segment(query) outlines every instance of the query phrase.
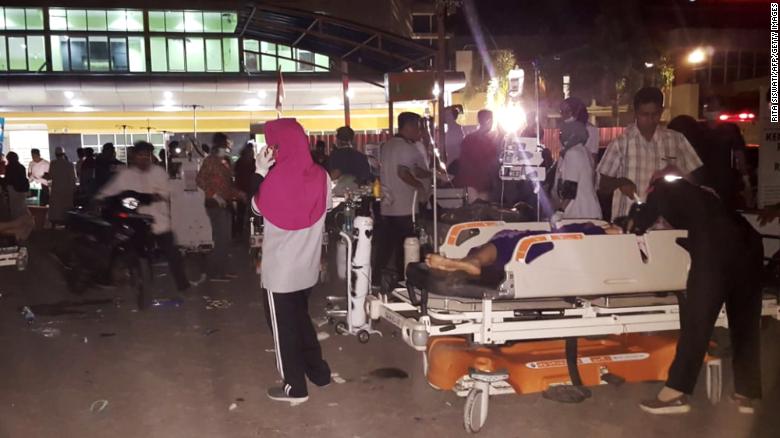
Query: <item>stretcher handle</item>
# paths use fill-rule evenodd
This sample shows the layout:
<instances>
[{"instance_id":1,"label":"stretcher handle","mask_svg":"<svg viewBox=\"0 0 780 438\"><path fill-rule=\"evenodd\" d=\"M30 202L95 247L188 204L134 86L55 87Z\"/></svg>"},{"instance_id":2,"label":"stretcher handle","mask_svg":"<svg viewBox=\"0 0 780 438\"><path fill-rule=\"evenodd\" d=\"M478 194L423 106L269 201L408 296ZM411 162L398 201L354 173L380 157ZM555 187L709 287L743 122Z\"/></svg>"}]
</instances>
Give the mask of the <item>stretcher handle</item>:
<instances>
[{"instance_id":1,"label":"stretcher handle","mask_svg":"<svg viewBox=\"0 0 780 438\"><path fill-rule=\"evenodd\" d=\"M638 283L638 280L634 278L615 278L611 279L608 279L604 280L604 284L611 285L630 284L634 284Z\"/></svg>"}]
</instances>

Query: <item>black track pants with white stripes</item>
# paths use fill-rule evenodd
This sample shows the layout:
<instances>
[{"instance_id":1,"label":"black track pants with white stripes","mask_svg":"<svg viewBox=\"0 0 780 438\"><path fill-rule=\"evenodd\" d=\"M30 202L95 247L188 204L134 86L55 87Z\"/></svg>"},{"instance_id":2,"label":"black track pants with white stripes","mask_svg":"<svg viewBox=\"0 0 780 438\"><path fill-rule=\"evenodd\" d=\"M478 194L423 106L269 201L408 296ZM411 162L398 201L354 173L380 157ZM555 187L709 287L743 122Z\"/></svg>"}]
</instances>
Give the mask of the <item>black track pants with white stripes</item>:
<instances>
[{"instance_id":1,"label":"black track pants with white stripes","mask_svg":"<svg viewBox=\"0 0 780 438\"><path fill-rule=\"evenodd\" d=\"M285 392L289 395L295 397L308 396L306 378L316 385L321 386L327 385L331 379L329 366L323 359L320 345L308 309L308 299L313 289L309 289L288 293L274 293L268 292L268 303L275 348L277 367L284 383Z\"/></svg>"}]
</instances>

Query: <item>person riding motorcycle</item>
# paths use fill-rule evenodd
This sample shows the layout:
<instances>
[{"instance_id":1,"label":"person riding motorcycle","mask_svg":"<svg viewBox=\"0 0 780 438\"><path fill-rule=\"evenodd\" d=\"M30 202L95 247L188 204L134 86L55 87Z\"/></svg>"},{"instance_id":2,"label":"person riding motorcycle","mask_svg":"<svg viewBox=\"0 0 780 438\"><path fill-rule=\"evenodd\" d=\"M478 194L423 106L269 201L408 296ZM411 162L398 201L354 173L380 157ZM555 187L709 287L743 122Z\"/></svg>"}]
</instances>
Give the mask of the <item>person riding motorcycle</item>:
<instances>
[{"instance_id":1,"label":"person riding motorcycle","mask_svg":"<svg viewBox=\"0 0 780 438\"><path fill-rule=\"evenodd\" d=\"M149 215L154 218L151 228L156 243L167 258L170 270L179 291L187 290L191 285L187 278L182 257L176 246L171 227L170 207L169 203L171 190L167 173L162 167L153 165L153 145L144 141L139 141L134 144L134 158L130 166L122 169L100 189L95 198L99 200L108 198L126 191L133 191L153 196L153 201L148 205L142 205L138 207L138 213Z\"/></svg>"}]
</instances>

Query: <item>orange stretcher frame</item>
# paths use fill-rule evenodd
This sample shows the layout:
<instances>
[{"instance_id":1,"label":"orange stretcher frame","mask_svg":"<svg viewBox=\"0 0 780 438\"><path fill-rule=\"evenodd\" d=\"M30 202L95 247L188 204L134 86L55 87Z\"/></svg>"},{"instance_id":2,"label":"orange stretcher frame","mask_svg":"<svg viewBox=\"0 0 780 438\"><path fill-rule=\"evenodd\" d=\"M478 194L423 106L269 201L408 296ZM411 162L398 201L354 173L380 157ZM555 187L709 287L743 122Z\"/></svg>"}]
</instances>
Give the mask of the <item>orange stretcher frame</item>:
<instances>
[{"instance_id":1,"label":"orange stretcher frame","mask_svg":"<svg viewBox=\"0 0 780 438\"><path fill-rule=\"evenodd\" d=\"M443 390L453 390L461 378L469 375L470 369L485 372L507 371L509 375L508 382L518 395L541 392L554 385L572 384L565 358L565 340L530 341L491 347L469 345L468 341L461 337L432 337L429 342L427 351L428 363L427 378L432 385ZM604 384L601 377L607 373L619 376L627 382L665 381L675 353L677 338L676 333L646 335L639 333L607 336L599 339L578 339L578 367L584 387ZM705 359L705 363L716 358L708 355Z\"/></svg>"}]
</instances>

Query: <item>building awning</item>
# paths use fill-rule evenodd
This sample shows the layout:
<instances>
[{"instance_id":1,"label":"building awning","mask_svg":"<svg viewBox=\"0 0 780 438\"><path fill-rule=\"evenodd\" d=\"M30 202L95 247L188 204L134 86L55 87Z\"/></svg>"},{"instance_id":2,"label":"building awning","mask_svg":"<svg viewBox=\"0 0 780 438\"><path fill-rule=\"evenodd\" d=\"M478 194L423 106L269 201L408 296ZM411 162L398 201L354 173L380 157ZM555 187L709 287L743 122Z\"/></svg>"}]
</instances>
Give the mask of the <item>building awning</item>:
<instances>
[{"instance_id":1,"label":"building awning","mask_svg":"<svg viewBox=\"0 0 780 438\"><path fill-rule=\"evenodd\" d=\"M257 3L249 3L239 10L239 19L237 30L241 36L289 46L329 56L332 62L343 61L370 69L377 73L398 72L410 69L430 69L430 58L435 57L435 50L410 39L323 14Z\"/></svg>"}]
</instances>

